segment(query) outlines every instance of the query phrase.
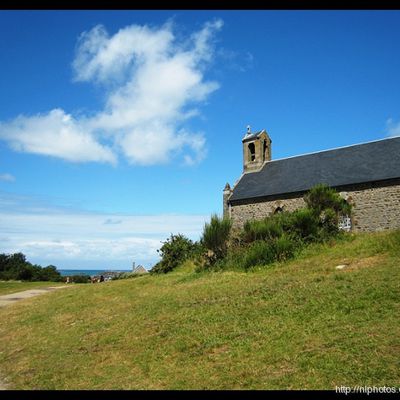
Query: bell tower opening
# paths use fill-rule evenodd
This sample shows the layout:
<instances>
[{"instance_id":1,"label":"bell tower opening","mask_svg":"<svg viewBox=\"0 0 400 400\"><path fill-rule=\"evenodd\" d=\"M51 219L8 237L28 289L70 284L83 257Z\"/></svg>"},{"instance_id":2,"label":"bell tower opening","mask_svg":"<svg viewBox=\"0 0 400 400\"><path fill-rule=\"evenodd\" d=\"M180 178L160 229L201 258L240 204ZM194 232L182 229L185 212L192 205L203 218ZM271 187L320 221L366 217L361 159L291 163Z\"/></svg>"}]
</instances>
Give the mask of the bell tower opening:
<instances>
[{"instance_id":1,"label":"bell tower opening","mask_svg":"<svg viewBox=\"0 0 400 400\"><path fill-rule=\"evenodd\" d=\"M267 157L267 143L265 139L263 142L263 153L262 151L263 157L263 161L265 161Z\"/></svg>"},{"instance_id":2,"label":"bell tower opening","mask_svg":"<svg viewBox=\"0 0 400 400\"><path fill-rule=\"evenodd\" d=\"M250 172L258 170L262 167L264 163L271 160L271 144L272 142L265 129L254 133L252 133L248 125L246 134L242 140L243 146L243 166L244 172Z\"/></svg>"},{"instance_id":3,"label":"bell tower opening","mask_svg":"<svg viewBox=\"0 0 400 400\"><path fill-rule=\"evenodd\" d=\"M248 150L249 160L247 160L251 162L255 161L256 156L255 155L255 145L254 143L250 143L248 146Z\"/></svg>"}]
</instances>

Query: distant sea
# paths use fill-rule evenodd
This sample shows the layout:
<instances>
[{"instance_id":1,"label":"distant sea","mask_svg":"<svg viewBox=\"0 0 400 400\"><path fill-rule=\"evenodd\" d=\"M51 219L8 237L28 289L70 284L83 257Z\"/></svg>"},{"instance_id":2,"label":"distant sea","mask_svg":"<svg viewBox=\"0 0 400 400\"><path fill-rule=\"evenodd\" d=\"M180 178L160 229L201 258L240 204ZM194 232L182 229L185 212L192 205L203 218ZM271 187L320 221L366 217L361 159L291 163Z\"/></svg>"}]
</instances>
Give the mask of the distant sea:
<instances>
[{"instance_id":1,"label":"distant sea","mask_svg":"<svg viewBox=\"0 0 400 400\"><path fill-rule=\"evenodd\" d=\"M71 270L63 269L59 269L60 274L63 276L82 275L86 275L91 276L104 274L106 272L111 272L109 271L118 272L132 272L132 270L87 270L81 269Z\"/></svg>"}]
</instances>

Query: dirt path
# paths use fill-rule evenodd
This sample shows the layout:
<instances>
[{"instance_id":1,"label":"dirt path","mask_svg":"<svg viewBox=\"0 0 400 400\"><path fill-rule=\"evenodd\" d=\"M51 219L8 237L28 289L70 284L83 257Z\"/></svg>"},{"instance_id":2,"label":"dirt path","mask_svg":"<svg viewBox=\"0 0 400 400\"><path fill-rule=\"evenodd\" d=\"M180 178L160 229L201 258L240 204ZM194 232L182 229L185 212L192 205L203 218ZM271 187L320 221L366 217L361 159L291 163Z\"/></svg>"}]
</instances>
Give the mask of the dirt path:
<instances>
[{"instance_id":1,"label":"dirt path","mask_svg":"<svg viewBox=\"0 0 400 400\"><path fill-rule=\"evenodd\" d=\"M19 292L9 294L0 296L0 307L3 307L14 303L24 299L36 296L42 294L47 293L54 290L61 289L69 287L70 286L64 285L66 286L53 286L37 289L31 289Z\"/></svg>"}]
</instances>

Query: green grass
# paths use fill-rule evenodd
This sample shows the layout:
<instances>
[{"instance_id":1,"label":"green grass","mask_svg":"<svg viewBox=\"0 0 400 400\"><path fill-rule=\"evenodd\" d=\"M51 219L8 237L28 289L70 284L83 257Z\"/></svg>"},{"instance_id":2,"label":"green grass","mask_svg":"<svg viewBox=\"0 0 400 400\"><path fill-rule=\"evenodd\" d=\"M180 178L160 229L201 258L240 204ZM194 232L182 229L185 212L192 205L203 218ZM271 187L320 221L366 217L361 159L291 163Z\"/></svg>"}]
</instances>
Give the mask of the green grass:
<instances>
[{"instance_id":1,"label":"green grass","mask_svg":"<svg viewBox=\"0 0 400 400\"><path fill-rule=\"evenodd\" d=\"M7 377L15 389L334 389L336 385L398 386L400 379L400 323L400 232L360 235L335 243L311 246L296 259L290 262L252 270L246 273L236 271L195 273L189 261L175 272L159 276L143 276L130 280L113 281L102 284L77 286L69 290L49 293L0 310L0 374ZM345 263L350 266L337 271L334 266Z\"/></svg>"},{"instance_id":2,"label":"green grass","mask_svg":"<svg viewBox=\"0 0 400 400\"><path fill-rule=\"evenodd\" d=\"M57 286L62 285L65 283L55 282L34 282L14 281L0 281L0 295L4 295L22 291L32 289L39 289L44 287Z\"/></svg>"}]
</instances>

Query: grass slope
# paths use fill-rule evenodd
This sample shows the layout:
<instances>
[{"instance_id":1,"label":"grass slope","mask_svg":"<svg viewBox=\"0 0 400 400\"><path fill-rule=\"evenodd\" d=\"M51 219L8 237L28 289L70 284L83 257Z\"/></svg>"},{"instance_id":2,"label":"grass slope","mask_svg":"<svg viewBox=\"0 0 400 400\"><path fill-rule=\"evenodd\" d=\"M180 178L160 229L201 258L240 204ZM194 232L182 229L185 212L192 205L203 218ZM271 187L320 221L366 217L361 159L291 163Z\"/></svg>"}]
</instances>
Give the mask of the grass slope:
<instances>
[{"instance_id":1,"label":"grass slope","mask_svg":"<svg viewBox=\"0 0 400 400\"><path fill-rule=\"evenodd\" d=\"M93 285L84 285L31 299L0 310L0 371L16 388L35 389L332 389L337 385L397 386L400 381L400 326L399 321L400 309L400 232L362 235L331 245L313 246L292 262L249 272L193 273L189 263L173 273L162 276L148 276ZM346 269L336 271L335 266L342 263L350 264Z\"/></svg>"}]
</instances>

